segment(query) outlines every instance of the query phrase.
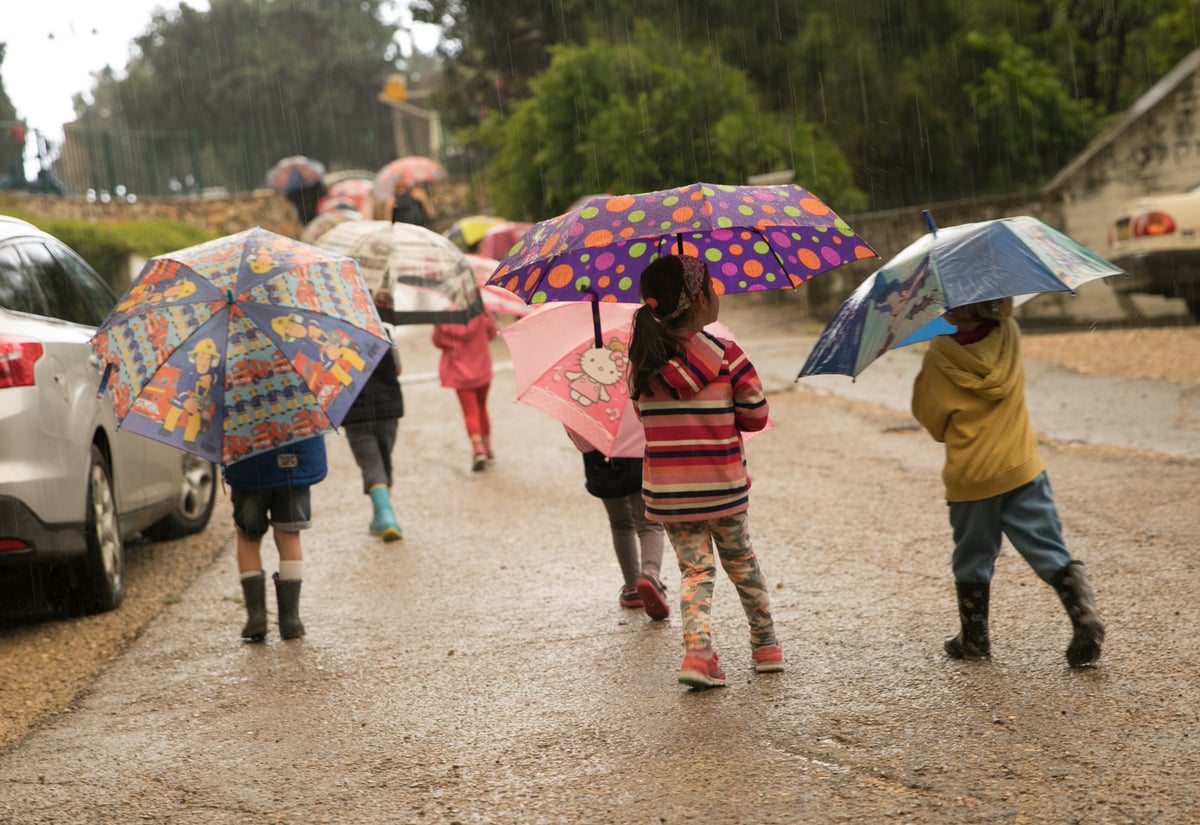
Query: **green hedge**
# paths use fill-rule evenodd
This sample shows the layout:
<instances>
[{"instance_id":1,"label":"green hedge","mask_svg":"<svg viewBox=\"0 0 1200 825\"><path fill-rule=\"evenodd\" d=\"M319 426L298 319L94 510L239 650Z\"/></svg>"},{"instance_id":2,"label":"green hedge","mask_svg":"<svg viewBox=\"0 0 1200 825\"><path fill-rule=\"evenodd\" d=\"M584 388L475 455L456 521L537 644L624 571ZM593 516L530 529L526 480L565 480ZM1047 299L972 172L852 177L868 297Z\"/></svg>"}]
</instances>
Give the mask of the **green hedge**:
<instances>
[{"instance_id":1,"label":"green hedge","mask_svg":"<svg viewBox=\"0 0 1200 825\"><path fill-rule=\"evenodd\" d=\"M137 254L148 258L214 239L217 235L189 224L162 219L108 222L98 223L81 219L49 219L31 215L18 208L6 208L3 213L26 221L51 234L73 249L86 261L119 293L123 289L117 288L120 270L128 254Z\"/></svg>"}]
</instances>

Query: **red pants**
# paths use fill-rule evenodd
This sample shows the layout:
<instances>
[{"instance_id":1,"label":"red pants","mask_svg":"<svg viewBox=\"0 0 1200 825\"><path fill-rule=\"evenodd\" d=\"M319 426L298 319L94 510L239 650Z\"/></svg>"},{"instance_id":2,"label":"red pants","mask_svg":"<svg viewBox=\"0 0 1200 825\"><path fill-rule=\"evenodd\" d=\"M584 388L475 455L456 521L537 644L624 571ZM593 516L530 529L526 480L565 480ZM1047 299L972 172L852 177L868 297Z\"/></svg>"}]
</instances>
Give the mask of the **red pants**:
<instances>
[{"instance_id":1,"label":"red pants","mask_svg":"<svg viewBox=\"0 0 1200 825\"><path fill-rule=\"evenodd\" d=\"M489 438L490 434L490 420L486 406L487 396L491 384L480 387L467 389L460 389L456 391L462 410L467 431L472 440Z\"/></svg>"}]
</instances>

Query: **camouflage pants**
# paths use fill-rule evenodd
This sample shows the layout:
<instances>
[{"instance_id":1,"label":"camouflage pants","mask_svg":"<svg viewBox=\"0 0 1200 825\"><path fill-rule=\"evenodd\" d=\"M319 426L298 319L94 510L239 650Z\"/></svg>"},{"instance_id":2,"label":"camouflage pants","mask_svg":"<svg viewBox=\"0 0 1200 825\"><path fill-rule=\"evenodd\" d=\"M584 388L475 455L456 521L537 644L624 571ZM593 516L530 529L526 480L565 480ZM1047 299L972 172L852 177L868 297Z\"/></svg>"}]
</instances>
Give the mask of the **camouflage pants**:
<instances>
[{"instance_id":1,"label":"camouflage pants","mask_svg":"<svg viewBox=\"0 0 1200 825\"><path fill-rule=\"evenodd\" d=\"M680 594L680 609L685 645L688 650L704 649L711 646L711 605L715 581L714 543L722 566L736 589L749 623L752 648L776 643L774 624L770 611L767 587L750 541L747 512L708 521L664 523L664 527L676 554L681 575Z\"/></svg>"}]
</instances>

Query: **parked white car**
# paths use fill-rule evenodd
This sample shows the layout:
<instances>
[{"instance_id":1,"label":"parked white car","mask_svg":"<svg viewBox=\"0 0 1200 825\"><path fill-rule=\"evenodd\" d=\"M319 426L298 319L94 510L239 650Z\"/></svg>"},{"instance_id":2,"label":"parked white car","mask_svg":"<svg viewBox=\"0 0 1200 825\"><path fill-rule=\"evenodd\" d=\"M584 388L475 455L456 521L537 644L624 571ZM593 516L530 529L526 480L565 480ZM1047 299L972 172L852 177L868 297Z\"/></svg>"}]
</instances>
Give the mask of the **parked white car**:
<instances>
[{"instance_id":1,"label":"parked white car","mask_svg":"<svg viewBox=\"0 0 1200 825\"><path fill-rule=\"evenodd\" d=\"M1129 273L1130 277L1108 279L1118 293L1144 293L1184 299L1194 319L1200 320L1200 186L1185 192L1147 196L1139 199L1124 209L1111 223L1108 230L1108 258Z\"/></svg>"},{"instance_id":2,"label":"parked white car","mask_svg":"<svg viewBox=\"0 0 1200 825\"><path fill-rule=\"evenodd\" d=\"M8 587L49 581L54 599L69 613L97 612L118 607L125 593L124 541L139 531L152 540L176 539L202 530L210 519L216 496L216 469L213 464L117 428L111 398L98 392L102 372L88 341L115 305L117 299L99 276L68 246L24 221L0 215L0 576Z\"/></svg>"}]
</instances>

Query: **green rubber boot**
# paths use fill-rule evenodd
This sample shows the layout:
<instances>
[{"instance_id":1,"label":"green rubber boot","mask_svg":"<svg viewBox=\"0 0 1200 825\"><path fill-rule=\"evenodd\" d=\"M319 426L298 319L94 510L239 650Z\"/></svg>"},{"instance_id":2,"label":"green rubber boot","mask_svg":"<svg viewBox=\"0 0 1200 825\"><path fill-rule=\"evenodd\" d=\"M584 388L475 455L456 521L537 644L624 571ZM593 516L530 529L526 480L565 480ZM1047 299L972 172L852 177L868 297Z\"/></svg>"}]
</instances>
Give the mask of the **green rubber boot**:
<instances>
[{"instance_id":1,"label":"green rubber boot","mask_svg":"<svg viewBox=\"0 0 1200 825\"><path fill-rule=\"evenodd\" d=\"M369 526L370 531L373 535L382 537L385 542L399 541L403 537L402 530L397 521L390 502L390 492L386 485L379 484L371 488L369 493L374 509L374 514Z\"/></svg>"},{"instance_id":2,"label":"green rubber boot","mask_svg":"<svg viewBox=\"0 0 1200 825\"><path fill-rule=\"evenodd\" d=\"M247 620L241 632L241 637L248 642L263 642L267 631L267 621L265 575L261 571L254 576L242 578L241 581L247 614Z\"/></svg>"}]
</instances>

